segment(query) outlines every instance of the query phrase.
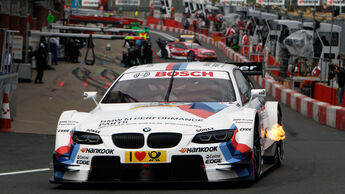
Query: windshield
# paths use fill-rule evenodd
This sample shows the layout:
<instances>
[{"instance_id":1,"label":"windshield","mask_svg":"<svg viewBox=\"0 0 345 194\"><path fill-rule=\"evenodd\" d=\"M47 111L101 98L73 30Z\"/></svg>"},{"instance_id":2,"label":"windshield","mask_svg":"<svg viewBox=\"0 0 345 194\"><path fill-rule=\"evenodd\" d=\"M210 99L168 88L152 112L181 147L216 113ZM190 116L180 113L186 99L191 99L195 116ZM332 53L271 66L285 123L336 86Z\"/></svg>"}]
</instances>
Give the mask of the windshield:
<instances>
[{"instance_id":1,"label":"windshield","mask_svg":"<svg viewBox=\"0 0 345 194\"><path fill-rule=\"evenodd\" d=\"M198 44L196 43L189 43L191 44L186 43L186 47L187 45L188 47L194 49L198 49L202 47Z\"/></svg>"},{"instance_id":2,"label":"windshield","mask_svg":"<svg viewBox=\"0 0 345 194\"><path fill-rule=\"evenodd\" d=\"M227 72L207 71L156 71L152 72L140 72L124 74L116 84L111 89L106 95L102 101L102 103L122 103L145 102L232 102L236 100L235 93L229 76Z\"/></svg>"}]
</instances>

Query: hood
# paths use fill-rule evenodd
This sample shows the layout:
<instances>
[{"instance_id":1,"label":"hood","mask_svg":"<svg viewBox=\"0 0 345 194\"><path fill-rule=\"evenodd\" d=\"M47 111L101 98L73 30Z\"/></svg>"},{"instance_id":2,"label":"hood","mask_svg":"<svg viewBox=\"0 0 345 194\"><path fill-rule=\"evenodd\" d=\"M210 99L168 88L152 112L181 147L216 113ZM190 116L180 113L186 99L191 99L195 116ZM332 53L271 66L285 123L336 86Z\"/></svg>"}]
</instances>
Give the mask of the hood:
<instances>
[{"instance_id":1,"label":"hood","mask_svg":"<svg viewBox=\"0 0 345 194\"><path fill-rule=\"evenodd\" d=\"M211 127L215 129L229 129L233 124L232 120L241 109L234 104L230 103L205 103L200 102L196 103L165 103L161 104L155 103L138 103L114 105L115 104L107 105L101 105L90 114L90 117L76 127L76 131L95 132L104 135L110 135L116 133L139 133L143 132L143 129L149 127L154 132L180 132L186 134L195 134L195 133Z\"/></svg>"},{"instance_id":2,"label":"hood","mask_svg":"<svg viewBox=\"0 0 345 194\"><path fill-rule=\"evenodd\" d=\"M216 52L213 50L202 48L198 49L194 49L195 51L203 53L211 53L209 52L214 53Z\"/></svg>"}]
</instances>

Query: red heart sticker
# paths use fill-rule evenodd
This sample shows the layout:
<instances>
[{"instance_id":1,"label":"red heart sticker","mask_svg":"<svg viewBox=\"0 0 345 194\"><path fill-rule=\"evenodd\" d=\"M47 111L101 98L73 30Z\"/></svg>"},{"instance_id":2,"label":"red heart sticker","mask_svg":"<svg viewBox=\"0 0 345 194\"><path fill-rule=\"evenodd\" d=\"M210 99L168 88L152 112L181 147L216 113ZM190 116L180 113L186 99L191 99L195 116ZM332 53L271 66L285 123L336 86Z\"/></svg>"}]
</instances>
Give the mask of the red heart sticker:
<instances>
[{"instance_id":1,"label":"red heart sticker","mask_svg":"<svg viewBox=\"0 0 345 194\"><path fill-rule=\"evenodd\" d=\"M134 154L136 158L140 161L142 161L146 156L146 152L142 151L144 152L135 152L135 154Z\"/></svg>"}]
</instances>

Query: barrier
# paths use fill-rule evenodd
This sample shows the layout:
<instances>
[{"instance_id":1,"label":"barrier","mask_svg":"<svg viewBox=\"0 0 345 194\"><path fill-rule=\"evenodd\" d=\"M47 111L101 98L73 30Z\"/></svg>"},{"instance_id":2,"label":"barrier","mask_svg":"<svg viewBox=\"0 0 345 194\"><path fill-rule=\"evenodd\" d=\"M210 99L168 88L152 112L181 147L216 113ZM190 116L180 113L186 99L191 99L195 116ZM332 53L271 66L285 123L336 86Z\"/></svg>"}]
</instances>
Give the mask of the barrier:
<instances>
[{"instance_id":1,"label":"barrier","mask_svg":"<svg viewBox=\"0 0 345 194\"><path fill-rule=\"evenodd\" d=\"M164 25L170 27L181 28L182 26L183 25L179 22L174 20L168 19L164 19Z\"/></svg>"},{"instance_id":2,"label":"barrier","mask_svg":"<svg viewBox=\"0 0 345 194\"><path fill-rule=\"evenodd\" d=\"M345 130L345 108L338 106L331 105L327 103L319 101L296 92L290 89L285 88L277 82L272 78L268 77L263 78L260 76L254 76L255 81L269 92L274 98L297 112L314 120L322 124L342 130Z\"/></svg>"},{"instance_id":3,"label":"barrier","mask_svg":"<svg viewBox=\"0 0 345 194\"><path fill-rule=\"evenodd\" d=\"M8 95L7 90L4 94L3 104L2 105L0 117L0 132L12 132L11 125L10 107L9 104Z\"/></svg>"},{"instance_id":4,"label":"barrier","mask_svg":"<svg viewBox=\"0 0 345 194\"><path fill-rule=\"evenodd\" d=\"M2 88L0 91L0 107L3 107L4 94L5 90L4 90L5 88L8 93L9 102L11 102L9 105L11 112L11 119L13 119L15 117L16 113L16 91L18 83L18 73L12 73L8 74L0 75L0 88Z\"/></svg>"},{"instance_id":5,"label":"barrier","mask_svg":"<svg viewBox=\"0 0 345 194\"><path fill-rule=\"evenodd\" d=\"M147 26L150 26L152 24L156 24L156 25L160 24L160 20L161 21L159 18L155 18L151 16L150 15L147 19Z\"/></svg>"}]
</instances>

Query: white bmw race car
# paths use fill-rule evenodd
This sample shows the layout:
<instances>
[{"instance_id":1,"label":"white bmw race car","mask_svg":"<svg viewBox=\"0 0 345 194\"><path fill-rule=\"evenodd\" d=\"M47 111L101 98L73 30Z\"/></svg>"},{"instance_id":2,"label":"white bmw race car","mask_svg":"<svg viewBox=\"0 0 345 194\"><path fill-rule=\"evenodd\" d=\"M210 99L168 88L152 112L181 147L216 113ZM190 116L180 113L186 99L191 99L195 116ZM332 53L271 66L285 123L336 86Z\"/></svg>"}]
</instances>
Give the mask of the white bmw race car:
<instances>
[{"instance_id":1,"label":"white bmw race car","mask_svg":"<svg viewBox=\"0 0 345 194\"><path fill-rule=\"evenodd\" d=\"M151 182L207 181L212 182L235 180L257 180L265 170L274 165L280 165L284 152L283 142L284 134L282 127L282 114L279 103L274 101L265 101L266 89L255 89L245 72L235 65L220 63L193 62L189 63L165 63L136 66L125 71L111 86L102 98L98 104L96 100L96 92L84 92L84 99L93 99L98 105L89 113L72 110L63 112L58 122L55 149L52 162L53 174L50 182L57 183L110 182L146 181Z\"/></svg>"}]
</instances>

